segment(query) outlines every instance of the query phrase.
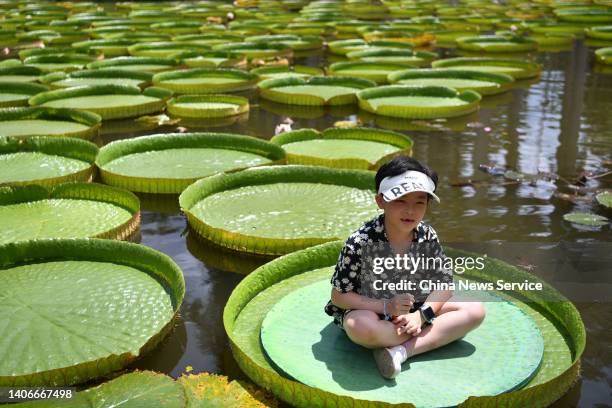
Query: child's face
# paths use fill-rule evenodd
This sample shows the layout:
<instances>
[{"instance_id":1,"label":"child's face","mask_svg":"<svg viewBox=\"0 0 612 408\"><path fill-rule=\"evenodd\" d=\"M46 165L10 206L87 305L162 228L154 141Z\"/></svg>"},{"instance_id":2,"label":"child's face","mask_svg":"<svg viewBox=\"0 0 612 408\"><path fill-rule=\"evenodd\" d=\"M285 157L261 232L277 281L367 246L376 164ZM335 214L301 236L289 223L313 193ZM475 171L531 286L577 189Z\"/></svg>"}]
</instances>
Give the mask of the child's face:
<instances>
[{"instance_id":1,"label":"child's face","mask_svg":"<svg viewBox=\"0 0 612 408\"><path fill-rule=\"evenodd\" d=\"M402 196L390 202L385 202L381 194L376 194L376 200L378 207L384 210L385 217L392 226L402 233L410 233L422 220L427 210L428 202L428 194L424 192L413 192Z\"/></svg>"}]
</instances>

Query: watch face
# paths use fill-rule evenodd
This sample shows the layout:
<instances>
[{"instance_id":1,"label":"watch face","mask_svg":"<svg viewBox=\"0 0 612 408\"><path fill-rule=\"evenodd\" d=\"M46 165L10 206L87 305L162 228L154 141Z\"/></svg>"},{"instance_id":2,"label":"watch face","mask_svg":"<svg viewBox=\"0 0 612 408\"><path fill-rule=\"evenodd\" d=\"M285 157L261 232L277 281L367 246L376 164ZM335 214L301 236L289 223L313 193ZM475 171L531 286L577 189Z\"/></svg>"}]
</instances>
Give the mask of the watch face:
<instances>
[{"instance_id":1,"label":"watch face","mask_svg":"<svg viewBox=\"0 0 612 408\"><path fill-rule=\"evenodd\" d=\"M435 318L435 314L432 309L431 306L426 306L421 308L421 311L426 321L430 322Z\"/></svg>"}]
</instances>

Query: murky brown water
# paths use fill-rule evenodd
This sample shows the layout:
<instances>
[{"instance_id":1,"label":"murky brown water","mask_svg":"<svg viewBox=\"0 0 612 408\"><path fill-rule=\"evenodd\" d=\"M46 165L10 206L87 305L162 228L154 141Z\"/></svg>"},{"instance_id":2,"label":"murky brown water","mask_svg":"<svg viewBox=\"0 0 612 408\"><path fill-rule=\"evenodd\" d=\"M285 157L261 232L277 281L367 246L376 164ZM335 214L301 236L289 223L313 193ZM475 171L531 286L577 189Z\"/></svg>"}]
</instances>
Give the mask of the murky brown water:
<instances>
[{"instance_id":1,"label":"murky brown water","mask_svg":"<svg viewBox=\"0 0 612 408\"><path fill-rule=\"evenodd\" d=\"M526 260L536 266L534 273L549 277L555 273L539 263L555 253L545 245L560 241L610 245L610 227L579 229L562 220L563 214L575 210L591 210L610 217L602 208L590 203L574 203L552 197L554 190L552 183L451 187L451 183L468 178L493 181L491 177L478 170L479 164L490 164L532 174L542 171L572 177L582 170L598 172L605 169L601 162L612 160L612 75L595 72L592 51L580 43L573 52L540 54L538 58L546 66L539 81L527 83L505 95L485 99L482 110L477 114L449 122L433 122L433 126L453 128L470 123L462 130L405 130L415 141L414 157L426 162L440 174L439 194L443 203L429 211L428 217L445 243L476 243L484 241L526 243L540 248L539 257ZM222 313L227 297L243 276L215 269L237 255L226 254L224 259L211 259L192 236L186 241L186 222L176 208L145 200L142 221L142 243L167 253L180 265L184 272L187 288L178 326L169 338L151 354L133 366L161 371L177 376L189 365L196 372L205 371L225 374L234 377L241 375L231 355L222 322ZM580 283L584 273L591 272L589 279L601 290L591 298L583 294L578 305L587 329L587 347L582 359L582 380L554 407L605 407L612 401L612 347L609 340L612 317L610 273L612 251L603 250L606 259L594 260L594 270L577 270L571 281ZM343 108L329 113L300 109L260 102L254 96L249 117L241 122L204 130L248 134L267 139L272 136L275 126L288 114L295 120L294 128L311 127L324 130L336 121L361 116L367 125L374 126L375 122L353 108ZM503 257L512 264L525 260L518 249L507 249ZM607 186L604 179L590 181L590 187L610 187L609 176ZM320 55L303 60L311 65L317 63ZM105 142L130 135L119 136L104 136ZM204 258L204 263L191 253ZM382 120L379 125L389 125Z\"/></svg>"}]
</instances>

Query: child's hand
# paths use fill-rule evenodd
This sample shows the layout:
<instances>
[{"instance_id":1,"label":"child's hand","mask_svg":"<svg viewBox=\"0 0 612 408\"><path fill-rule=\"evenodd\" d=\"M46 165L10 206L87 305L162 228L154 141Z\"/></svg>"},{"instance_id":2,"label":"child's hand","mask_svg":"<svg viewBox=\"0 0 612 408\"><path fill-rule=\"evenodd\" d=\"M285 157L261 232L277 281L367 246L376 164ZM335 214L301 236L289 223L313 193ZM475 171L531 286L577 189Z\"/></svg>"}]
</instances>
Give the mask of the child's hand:
<instances>
[{"instance_id":1,"label":"child's hand","mask_svg":"<svg viewBox=\"0 0 612 408\"><path fill-rule=\"evenodd\" d=\"M422 317L420 311L404 314L396 317L391 321L395 324L397 333L399 335L406 333L413 336L420 334L422 325Z\"/></svg>"},{"instance_id":2,"label":"child's hand","mask_svg":"<svg viewBox=\"0 0 612 408\"><path fill-rule=\"evenodd\" d=\"M411 294L400 294L394 296L391 300L388 305L388 310L392 316L398 316L403 315L409 312L414 302L414 296Z\"/></svg>"}]
</instances>

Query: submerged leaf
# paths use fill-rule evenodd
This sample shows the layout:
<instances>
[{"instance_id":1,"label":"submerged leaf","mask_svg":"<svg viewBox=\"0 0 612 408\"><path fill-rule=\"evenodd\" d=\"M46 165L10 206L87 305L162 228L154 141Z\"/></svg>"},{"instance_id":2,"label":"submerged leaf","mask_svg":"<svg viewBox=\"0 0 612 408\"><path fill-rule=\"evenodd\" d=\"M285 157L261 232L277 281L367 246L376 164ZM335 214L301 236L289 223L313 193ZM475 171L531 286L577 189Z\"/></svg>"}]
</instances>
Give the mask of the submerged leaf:
<instances>
[{"instance_id":1,"label":"submerged leaf","mask_svg":"<svg viewBox=\"0 0 612 408\"><path fill-rule=\"evenodd\" d=\"M564 214L563 218L567 221L577 224L591 226L602 226L608 224L608 219L602 216L590 213L578 212Z\"/></svg>"},{"instance_id":2,"label":"submerged leaf","mask_svg":"<svg viewBox=\"0 0 612 408\"><path fill-rule=\"evenodd\" d=\"M604 192L597 194L595 197L598 203L608 208L612 208L612 193L610 192Z\"/></svg>"}]
</instances>

